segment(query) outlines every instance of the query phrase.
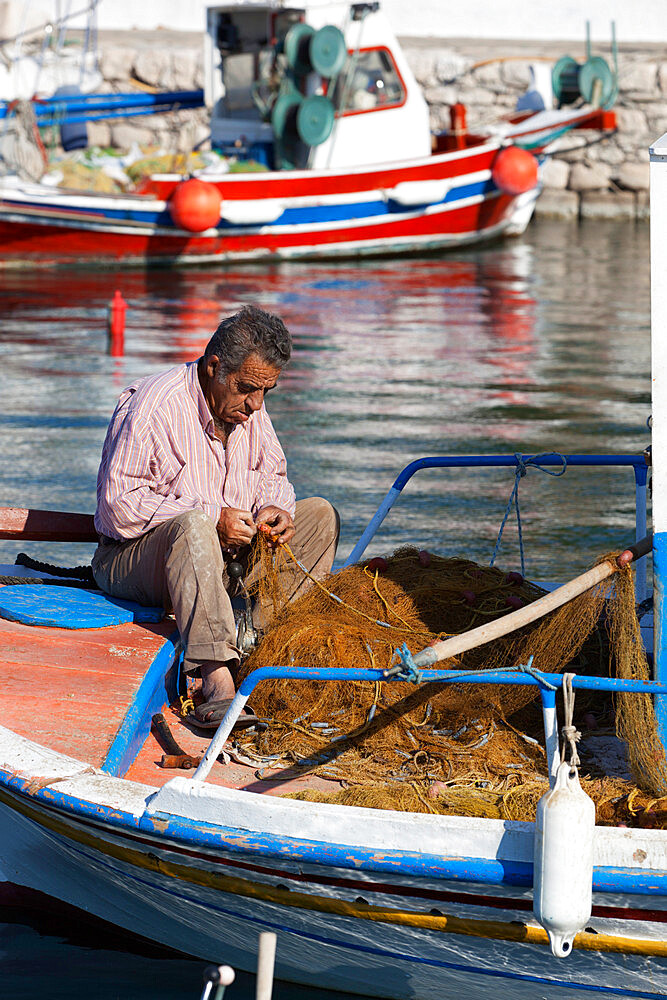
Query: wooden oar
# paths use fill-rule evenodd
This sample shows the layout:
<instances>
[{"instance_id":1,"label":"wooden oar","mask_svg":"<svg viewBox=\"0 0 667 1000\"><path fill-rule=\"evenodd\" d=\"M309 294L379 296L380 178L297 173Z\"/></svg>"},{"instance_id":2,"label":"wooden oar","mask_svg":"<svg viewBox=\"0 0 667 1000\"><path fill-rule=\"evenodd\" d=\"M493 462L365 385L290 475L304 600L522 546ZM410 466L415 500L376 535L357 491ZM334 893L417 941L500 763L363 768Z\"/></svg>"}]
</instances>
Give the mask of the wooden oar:
<instances>
[{"instance_id":1,"label":"wooden oar","mask_svg":"<svg viewBox=\"0 0 667 1000\"><path fill-rule=\"evenodd\" d=\"M0 507L0 539L42 540L76 542L97 542L98 538L94 525L93 515L88 514L30 509Z\"/></svg>"},{"instance_id":2,"label":"wooden oar","mask_svg":"<svg viewBox=\"0 0 667 1000\"><path fill-rule=\"evenodd\" d=\"M613 561L605 561L527 606L469 631L435 643L412 657L415 666L422 667L450 658L509 634L535 621L572 600L631 563L652 551L652 533L624 551Z\"/></svg>"}]
</instances>

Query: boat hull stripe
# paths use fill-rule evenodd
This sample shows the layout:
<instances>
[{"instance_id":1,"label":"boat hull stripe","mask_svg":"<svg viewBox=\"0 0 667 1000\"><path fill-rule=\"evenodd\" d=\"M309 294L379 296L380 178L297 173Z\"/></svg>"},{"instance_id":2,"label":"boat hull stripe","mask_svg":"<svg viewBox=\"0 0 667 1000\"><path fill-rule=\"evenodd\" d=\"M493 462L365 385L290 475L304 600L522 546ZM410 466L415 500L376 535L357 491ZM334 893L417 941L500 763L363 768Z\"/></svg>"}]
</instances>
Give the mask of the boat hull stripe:
<instances>
[{"instance_id":1,"label":"boat hull stripe","mask_svg":"<svg viewBox=\"0 0 667 1000\"><path fill-rule=\"evenodd\" d=\"M172 816L146 815L140 817L60 792L56 787L45 787L30 795L34 803L60 814L64 812L80 820L91 820L113 828L125 836L133 837L132 828L158 838L160 846L169 840L215 850L279 858L334 867L451 881L526 886L532 886L532 863L485 858L450 858L413 852L376 851L371 849L259 833ZM597 892L624 893L655 896L667 895L667 871L654 869L645 870L595 867L593 889ZM0 781L4 782L7 793L0 788L0 800L17 795L22 799L30 784L28 779L0 771Z\"/></svg>"},{"instance_id":2,"label":"boat hull stripe","mask_svg":"<svg viewBox=\"0 0 667 1000\"><path fill-rule=\"evenodd\" d=\"M29 820L61 836L128 865L201 887L281 906L316 911L338 916L486 939L535 944L549 947L549 938L544 928L500 921L465 918L448 915L439 916L297 892L164 860L153 853L145 853L134 848L110 842L86 830L75 828L58 817L44 814L25 801L17 800L13 807ZM667 941L628 938L624 936L582 932L575 937L573 948L588 951L659 957L667 957Z\"/></svg>"}]
</instances>

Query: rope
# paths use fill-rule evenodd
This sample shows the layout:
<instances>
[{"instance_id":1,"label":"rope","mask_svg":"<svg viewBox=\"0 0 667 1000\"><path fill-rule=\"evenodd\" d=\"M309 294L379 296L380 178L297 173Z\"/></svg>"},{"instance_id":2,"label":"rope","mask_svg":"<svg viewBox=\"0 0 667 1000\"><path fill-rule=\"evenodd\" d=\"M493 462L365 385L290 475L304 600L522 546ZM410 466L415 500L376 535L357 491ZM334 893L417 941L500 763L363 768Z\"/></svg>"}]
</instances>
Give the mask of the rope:
<instances>
[{"instance_id":1,"label":"rope","mask_svg":"<svg viewBox=\"0 0 667 1000\"><path fill-rule=\"evenodd\" d=\"M541 687L551 690L556 691L557 687L545 679L544 675L533 666L533 655L529 655L527 664L518 664L515 668L518 672L527 673L535 679Z\"/></svg>"},{"instance_id":2,"label":"rope","mask_svg":"<svg viewBox=\"0 0 667 1000\"><path fill-rule=\"evenodd\" d=\"M33 569L39 572L46 573L61 577L77 579L96 586L91 566L65 567L61 567L36 560L23 553L19 553L16 557L15 564Z\"/></svg>"},{"instance_id":3,"label":"rope","mask_svg":"<svg viewBox=\"0 0 667 1000\"><path fill-rule=\"evenodd\" d=\"M562 728L562 733L564 741L561 752L561 763L565 761L566 743L570 744L570 766L574 768L580 766L580 759L577 752L576 743L581 739L581 734L576 728L573 723L573 716L575 695L572 684L572 680L575 674L571 673L563 673L563 695L564 703L565 723Z\"/></svg>"},{"instance_id":4,"label":"rope","mask_svg":"<svg viewBox=\"0 0 667 1000\"><path fill-rule=\"evenodd\" d=\"M285 551L288 556L305 575L310 580L325 594L333 601L367 620L384 628L406 630L407 626L392 625L388 623L368 615L349 604L323 586L295 556L288 543L278 542ZM415 634L422 634L413 632L413 629L407 629ZM385 604L386 606L386 601L379 595Z\"/></svg>"},{"instance_id":5,"label":"rope","mask_svg":"<svg viewBox=\"0 0 667 1000\"><path fill-rule=\"evenodd\" d=\"M516 452L514 457L517 464L514 483L498 534L494 550L489 565L493 566L500 548L503 532L513 506L515 507L516 513L522 575L525 575L525 561L523 544L522 527L518 494L520 481L527 474L529 467L533 467L546 474L555 477L561 477L567 470L567 459L563 454L556 453L562 464L560 471L554 471L541 464L541 460L554 453L543 453L532 456L524 456Z\"/></svg>"}]
</instances>

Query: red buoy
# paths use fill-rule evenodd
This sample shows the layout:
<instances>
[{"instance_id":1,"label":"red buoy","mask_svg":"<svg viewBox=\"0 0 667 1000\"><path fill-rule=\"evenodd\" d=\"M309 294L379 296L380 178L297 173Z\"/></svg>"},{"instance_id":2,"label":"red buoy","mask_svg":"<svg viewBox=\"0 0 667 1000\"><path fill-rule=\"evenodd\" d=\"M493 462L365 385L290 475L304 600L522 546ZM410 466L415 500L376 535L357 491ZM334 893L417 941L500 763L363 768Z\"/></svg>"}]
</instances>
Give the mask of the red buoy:
<instances>
[{"instance_id":1,"label":"red buoy","mask_svg":"<svg viewBox=\"0 0 667 1000\"><path fill-rule=\"evenodd\" d=\"M538 164L536 158L529 151L513 146L508 146L497 153L492 166L492 180L498 188L507 194L516 196L533 189L538 184Z\"/></svg>"},{"instance_id":2,"label":"red buoy","mask_svg":"<svg viewBox=\"0 0 667 1000\"><path fill-rule=\"evenodd\" d=\"M109 352L112 357L119 357L123 356L124 348L125 312L126 314L127 305L120 291L116 290L109 308Z\"/></svg>"},{"instance_id":3,"label":"red buoy","mask_svg":"<svg viewBox=\"0 0 667 1000\"><path fill-rule=\"evenodd\" d=\"M168 208L173 221L178 228L193 232L201 232L217 225L220 220L222 200L219 190L214 185L196 178L191 178L178 184L168 199Z\"/></svg>"}]
</instances>

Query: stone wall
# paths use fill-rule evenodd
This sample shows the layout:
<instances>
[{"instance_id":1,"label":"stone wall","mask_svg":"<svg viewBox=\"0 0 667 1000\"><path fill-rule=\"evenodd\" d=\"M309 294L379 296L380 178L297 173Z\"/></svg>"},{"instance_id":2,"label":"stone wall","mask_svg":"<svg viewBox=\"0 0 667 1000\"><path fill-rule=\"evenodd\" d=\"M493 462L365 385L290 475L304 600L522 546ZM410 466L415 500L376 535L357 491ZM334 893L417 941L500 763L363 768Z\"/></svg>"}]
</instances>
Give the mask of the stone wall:
<instances>
[{"instance_id":1,"label":"stone wall","mask_svg":"<svg viewBox=\"0 0 667 1000\"><path fill-rule=\"evenodd\" d=\"M619 45L619 97L615 106L618 123L618 132L600 141L599 133L572 131L557 141L554 154L544 167L544 189L536 207L539 214L568 218L646 218L648 213L648 145L667 130L667 60L662 46ZM566 53L582 63L586 57L582 46L565 44L472 40L407 39L402 39L404 52L430 106L432 127L437 130L449 127L449 107L458 101L466 105L469 129L473 130L514 109L518 97L529 87L531 61L551 63ZM160 89L195 89L203 86L202 35L161 32L110 33L101 39L100 67L108 89L127 90L135 82ZM200 110L89 124L90 144L126 148L134 144L156 143L169 151L185 151L207 139L206 110ZM611 63L610 53L594 48L594 54L601 54Z\"/></svg>"},{"instance_id":2,"label":"stone wall","mask_svg":"<svg viewBox=\"0 0 667 1000\"><path fill-rule=\"evenodd\" d=\"M150 32L102 32L100 39L99 66L104 82L101 90L121 92L134 89L137 85L156 90L194 90L204 87L203 37L200 33L184 34L162 31ZM89 145L129 149L135 143L141 146L156 145L168 152L187 152L200 143L205 145L209 135L207 110L203 108L163 114L140 116L88 123Z\"/></svg>"}]
</instances>

